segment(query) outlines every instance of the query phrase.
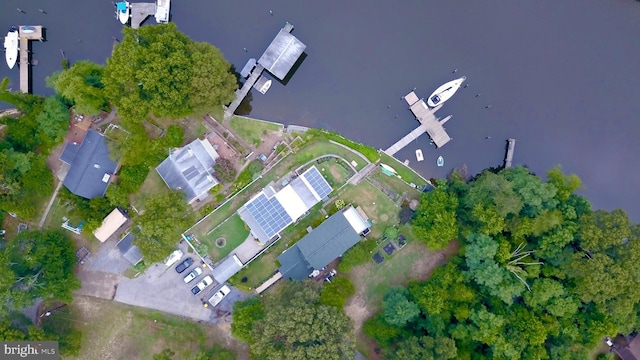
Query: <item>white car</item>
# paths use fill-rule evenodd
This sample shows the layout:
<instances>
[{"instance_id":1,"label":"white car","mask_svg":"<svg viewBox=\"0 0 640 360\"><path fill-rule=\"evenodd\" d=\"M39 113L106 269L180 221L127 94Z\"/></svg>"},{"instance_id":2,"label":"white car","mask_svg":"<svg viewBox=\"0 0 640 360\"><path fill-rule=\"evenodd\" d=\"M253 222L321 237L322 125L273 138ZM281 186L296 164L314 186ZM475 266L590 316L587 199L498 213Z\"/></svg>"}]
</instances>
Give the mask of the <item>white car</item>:
<instances>
[{"instance_id":1,"label":"white car","mask_svg":"<svg viewBox=\"0 0 640 360\"><path fill-rule=\"evenodd\" d=\"M199 267L194 268L191 272L184 277L184 282L188 284L200 275L201 275L203 271L201 267L197 266Z\"/></svg>"},{"instance_id":2,"label":"white car","mask_svg":"<svg viewBox=\"0 0 640 360\"><path fill-rule=\"evenodd\" d=\"M191 289L191 292L195 295L199 294L200 292L213 283L213 279L211 276L207 276L204 278Z\"/></svg>"},{"instance_id":3,"label":"white car","mask_svg":"<svg viewBox=\"0 0 640 360\"><path fill-rule=\"evenodd\" d=\"M164 261L165 265L168 267L172 266L174 264L181 259L184 254L183 253L181 250L176 250L170 254Z\"/></svg>"},{"instance_id":4,"label":"white car","mask_svg":"<svg viewBox=\"0 0 640 360\"><path fill-rule=\"evenodd\" d=\"M212 306L213 307L217 306L230 292L231 290L227 285L223 285L208 301Z\"/></svg>"}]
</instances>

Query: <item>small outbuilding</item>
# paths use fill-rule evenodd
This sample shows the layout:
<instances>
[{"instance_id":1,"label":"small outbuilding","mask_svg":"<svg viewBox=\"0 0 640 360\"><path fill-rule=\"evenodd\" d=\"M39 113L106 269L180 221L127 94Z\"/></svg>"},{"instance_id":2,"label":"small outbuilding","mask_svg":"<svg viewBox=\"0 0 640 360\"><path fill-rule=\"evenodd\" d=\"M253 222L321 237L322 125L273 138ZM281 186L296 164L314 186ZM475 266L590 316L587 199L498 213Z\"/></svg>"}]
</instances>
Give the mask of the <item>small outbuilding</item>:
<instances>
[{"instance_id":1,"label":"small outbuilding","mask_svg":"<svg viewBox=\"0 0 640 360\"><path fill-rule=\"evenodd\" d=\"M95 237L100 241L104 242L108 239L114 234L127 222L128 218L117 208L116 208L104 219L101 226L93 232Z\"/></svg>"},{"instance_id":2,"label":"small outbuilding","mask_svg":"<svg viewBox=\"0 0 640 360\"><path fill-rule=\"evenodd\" d=\"M128 261L134 266L141 262L143 258L139 248L135 244L133 246L134 236L130 231L116 244L123 257Z\"/></svg>"}]
</instances>

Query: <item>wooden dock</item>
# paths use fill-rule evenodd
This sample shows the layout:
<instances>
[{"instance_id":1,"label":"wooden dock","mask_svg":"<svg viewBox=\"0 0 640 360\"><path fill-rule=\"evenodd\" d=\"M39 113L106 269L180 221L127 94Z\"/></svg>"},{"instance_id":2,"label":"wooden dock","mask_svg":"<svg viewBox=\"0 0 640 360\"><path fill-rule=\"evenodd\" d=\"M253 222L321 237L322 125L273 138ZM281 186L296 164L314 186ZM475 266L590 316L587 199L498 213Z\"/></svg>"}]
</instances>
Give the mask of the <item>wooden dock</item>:
<instances>
[{"instance_id":1,"label":"wooden dock","mask_svg":"<svg viewBox=\"0 0 640 360\"><path fill-rule=\"evenodd\" d=\"M131 28L138 29L145 20L151 15L155 15L156 11L156 3L130 3L131 15L130 20Z\"/></svg>"},{"instance_id":2,"label":"wooden dock","mask_svg":"<svg viewBox=\"0 0 640 360\"><path fill-rule=\"evenodd\" d=\"M235 111L254 85L258 80L261 76L264 70L265 70L263 66L259 64L257 64L251 73L249 77L240 89L235 92L236 96L235 100L225 109L224 117L224 121L230 119L233 115Z\"/></svg>"},{"instance_id":3,"label":"wooden dock","mask_svg":"<svg viewBox=\"0 0 640 360\"><path fill-rule=\"evenodd\" d=\"M442 105L430 109L422 99L421 99L412 91L404 97L405 101L409 104L410 109L416 118L421 124L415 129L384 151L388 155L392 156L410 143L424 133L428 134L432 141L438 148L443 146L451 140L451 139L444 129L443 124L447 122L452 116L448 116L441 120L435 116L435 112L439 110Z\"/></svg>"},{"instance_id":4,"label":"wooden dock","mask_svg":"<svg viewBox=\"0 0 640 360\"><path fill-rule=\"evenodd\" d=\"M510 168L512 165L513 158L515 149L515 145L516 139L511 138L507 140L508 144L507 145L507 149L504 162L504 168Z\"/></svg>"},{"instance_id":5,"label":"wooden dock","mask_svg":"<svg viewBox=\"0 0 640 360\"><path fill-rule=\"evenodd\" d=\"M19 48L20 46L19 55L20 79L20 91L24 93L30 93L30 74L31 66L29 46L29 40L36 40L43 41L44 39L42 26L38 25L39 26L32 26L35 31L29 32L22 31L24 26L19 26Z\"/></svg>"}]
</instances>

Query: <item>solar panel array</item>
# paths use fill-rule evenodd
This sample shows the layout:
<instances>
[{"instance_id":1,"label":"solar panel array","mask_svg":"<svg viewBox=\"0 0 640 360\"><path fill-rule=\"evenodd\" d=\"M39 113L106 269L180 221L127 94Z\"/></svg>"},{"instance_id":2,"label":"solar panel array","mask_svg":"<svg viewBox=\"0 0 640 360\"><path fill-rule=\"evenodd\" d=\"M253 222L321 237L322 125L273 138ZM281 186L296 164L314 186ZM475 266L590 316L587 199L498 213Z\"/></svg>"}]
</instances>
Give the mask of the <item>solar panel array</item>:
<instances>
[{"instance_id":1,"label":"solar panel array","mask_svg":"<svg viewBox=\"0 0 640 360\"><path fill-rule=\"evenodd\" d=\"M268 198L263 194L259 196L245 206L246 208L265 232L270 239L292 222L292 220L283 207L278 201L276 197Z\"/></svg>"},{"instance_id":2,"label":"solar panel array","mask_svg":"<svg viewBox=\"0 0 640 360\"><path fill-rule=\"evenodd\" d=\"M322 199L326 198L332 191L332 189L328 183L320 173L316 167L312 167L305 173L303 175L305 178L320 197Z\"/></svg>"}]
</instances>

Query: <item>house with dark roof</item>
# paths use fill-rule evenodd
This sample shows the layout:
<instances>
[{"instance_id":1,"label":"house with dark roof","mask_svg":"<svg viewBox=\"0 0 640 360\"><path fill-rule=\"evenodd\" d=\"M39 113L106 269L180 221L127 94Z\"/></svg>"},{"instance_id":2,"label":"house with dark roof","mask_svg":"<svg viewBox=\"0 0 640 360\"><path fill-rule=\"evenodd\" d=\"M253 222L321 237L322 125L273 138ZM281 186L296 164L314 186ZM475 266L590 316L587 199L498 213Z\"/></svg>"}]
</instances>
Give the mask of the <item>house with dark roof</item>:
<instances>
[{"instance_id":1,"label":"house with dark roof","mask_svg":"<svg viewBox=\"0 0 640 360\"><path fill-rule=\"evenodd\" d=\"M135 244L133 246L134 236L130 231L117 243L117 247L121 253L123 257L133 265L137 265L143 258L139 248Z\"/></svg>"},{"instance_id":2,"label":"house with dark roof","mask_svg":"<svg viewBox=\"0 0 640 360\"><path fill-rule=\"evenodd\" d=\"M252 235L263 245L274 239L279 238L280 232L306 214L308 210L321 201L326 200L333 189L314 165L293 180L277 193L270 185L257 194L236 212L249 227Z\"/></svg>"},{"instance_id":3,"label":"house with dark roof","mask_svg":"<svg viewBox=\"0 0 640 360\"><path fill-rule=\"evenodd\" d=\"M611 341L608 337L607 339L607 343L615 353L621 360L640 360L640 336L637 335L628 337L620 335Z\"/></svg>"},{"instance_id":4,"label":"house with dark roof","mask_svg":"<svg viewBox=\"0 0 640 360\"><path fill-rule=\"evenodd\" d=\"M208 140L197 139L182 148L174 149L166 159L155 168L167 186L173 189L182 191L186 194L187 199L190 204L196 201L203 201L208 195L208 191L219 183L213 175L214 173L213 166L219 155Z\"/></svg>"},{"instance_id":5,"label":"house with dark roof","mask_svg":"<svg viewBox=\"0 0 640 360\"><path fill-rule=\"evenodd\" d=\"M360 241L362 235L368 232L370 225L354 207L348 206L330 217L319 226L282 253L277 259L281 265L278 271L286 278L297 280L303 280L307 278L316 270L320 270L326 266Z\"/></svg>"},{"instance_id":6,"label":"house with dark roof","mask_svg":"<svg viewBox=\"0 0 640 360\"><path fill-rule=\"evenodd\" d=\"M109 150L104 135L90 129L86 134L81 144L73 142L67 143L60 157L61 161L69 165L69 170L62 183L73 193L84 198L90 199L104 195L108 186L111 176L116 172L117 163L109 157Z\"/></svg>"}]
</instances>

